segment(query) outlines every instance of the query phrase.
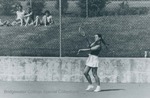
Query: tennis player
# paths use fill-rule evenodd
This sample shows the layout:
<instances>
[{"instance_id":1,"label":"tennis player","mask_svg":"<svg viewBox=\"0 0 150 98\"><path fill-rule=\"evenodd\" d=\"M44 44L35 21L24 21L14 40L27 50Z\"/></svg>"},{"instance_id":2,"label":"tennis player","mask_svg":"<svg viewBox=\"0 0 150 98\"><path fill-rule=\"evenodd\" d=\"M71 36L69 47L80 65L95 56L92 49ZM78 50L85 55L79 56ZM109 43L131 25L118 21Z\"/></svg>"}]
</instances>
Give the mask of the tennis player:
<instances>
[{"instance_id":1,"label":"tennis player","mask_svg":"<svg viewBox=\"0 0 150 98\"><path fill-rule=\"evenodd\" d=\"M95 81L97 85L96 90L95 88L94 92L98 92L101 91L100 82L100 80L97 74L97 73L99 62L98 56L102 48L102 44L104 44L106 47L107 49L107 45L103 39L101 34L96 34L95 36L94 34L95 40L92 44L91 44L89 48L85 49L79 49L78 54L81 52L90 51L89 57L88 58L86 62L86 66L84 70L84 74L89 84L86 90L91 90L91 89L95 87L92 85L92 83L91 78L89 74L89 71L92 70L92 73L95 79Z\"/></svg>"}]
</instances>

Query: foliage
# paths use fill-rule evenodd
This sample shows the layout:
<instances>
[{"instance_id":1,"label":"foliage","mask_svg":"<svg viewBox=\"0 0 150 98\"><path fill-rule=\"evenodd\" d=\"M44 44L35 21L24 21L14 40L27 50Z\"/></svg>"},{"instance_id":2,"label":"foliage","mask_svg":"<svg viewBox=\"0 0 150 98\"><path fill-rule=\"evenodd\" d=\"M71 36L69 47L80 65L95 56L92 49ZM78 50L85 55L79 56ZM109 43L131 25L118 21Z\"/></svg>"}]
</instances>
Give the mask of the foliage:
<instances>
[{"instance_id":1,"label":"foliage","mask_svg":"<svg viewBox=\"0 0 150 98\"><path fill-rule=\"evenodd\" d=\"M32 0L32 2L28 1L27 4L27 6L31 6L33 11L35 15L41 15L43 11L44 7L45 9L46 1L44 0ZM31 4L30 5L30 3L31 3Z\"/></svg>"},{"instance_id":2,"label":"foliage","mask_svg":"<svg viewBox=\"0 0 150 98\"><path fill-rule=\"evenodd\" d=\"M88 2L88 12L89 14L87 15L92 17L93 16L100 16L101 14L102 9L105 7L109 0L87 0ZM86 0L79 0L79 2L77 3L81 10L81 16L85 17L86 15Z\"/></svg>"},{"instance_id":3,"label":"foliage","mask_svg":"<svg viewBox=\"0 0 150 98\"><path fill-rule=\"evenodd\" d=\"M0 0L1 10L1 14L5 15L9 15L13 14L16 9L16 5L19 4L21 4L15 0Z\"/></svg>"},{"instance_id":4,"label":"foliage","mask_svg":"<svg viewBox=\"0 0 150 98\"><path fill-rule=\"evenodd\" d=\"M68 0L61 0L61 5L62 11L61 9L63 15L64 14L65 14L68 8ZM59 0L57 0L55 6L56 9L59 10Z\"/></svg>"}]
</instances>

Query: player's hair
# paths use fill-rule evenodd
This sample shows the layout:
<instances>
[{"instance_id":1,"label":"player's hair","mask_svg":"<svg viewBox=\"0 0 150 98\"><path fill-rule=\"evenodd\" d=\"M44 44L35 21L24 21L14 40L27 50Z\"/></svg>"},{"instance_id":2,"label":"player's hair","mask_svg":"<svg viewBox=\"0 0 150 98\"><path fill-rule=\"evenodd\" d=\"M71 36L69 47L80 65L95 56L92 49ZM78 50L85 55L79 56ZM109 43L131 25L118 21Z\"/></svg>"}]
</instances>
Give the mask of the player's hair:
<instances>
[{"instance_id":1,"label":"player's hair","mask_svg":"<svg viewBox=\"0 0 150 98\"><path fill-rule=\"evenodd\" d=\"M97 34L100 39L101 37L100 42L101 45L101 42L104 43L104 39L102 38L102 34Z\"/></svg>"},{"instance_id":2,"label":"player's hair","mask_svg":"<svg viewBox=\"0 0 150 98\"><path fill-rule=\"evenodd\" d=\"M18 7L19 9L19 6L22 10L23 8L23 6L19 4Z\"/></svg>"},{"instance_id":3,"label":"player's hair","mask_svg":"<svg viewBox=\"0 0 150 98\"><path fill-rule=\"evenodd\" d=\"M106 44L102 36L102 34L97 34L99 38L100 36L101 40L100 40L106 47ZM108 44L107 43L107 45L108 45Z\"/></svg>"},{"instance_id":4,"label":"player's hair","mask_svg":"<svg viewBox=\"0 0 150 98\"><path fill-rule=\"evenodd\" d=\"M51 15L50 11L48 10L47 10L43 13L45 14L48 13L46 14Z\"/></svg>"},{"instance_id":5,"label":"player's hair","mask_svg":"<svg viewBox=\"0 0 150 98\"><path fill-rule=\"evenodd\" d=\"M28 7L28 13L32 12L32 8L30 7Z\"/></svg>"},{"instance_id":6,"label":"player's hair","mask_svg":"<svg viewBox=\"0 0 150 98\"><path fill-rule=\"evenodd\" d=\"M98 37L102 38L102 34L98 34L97 33Z\"/></svg>"}]
</instances>

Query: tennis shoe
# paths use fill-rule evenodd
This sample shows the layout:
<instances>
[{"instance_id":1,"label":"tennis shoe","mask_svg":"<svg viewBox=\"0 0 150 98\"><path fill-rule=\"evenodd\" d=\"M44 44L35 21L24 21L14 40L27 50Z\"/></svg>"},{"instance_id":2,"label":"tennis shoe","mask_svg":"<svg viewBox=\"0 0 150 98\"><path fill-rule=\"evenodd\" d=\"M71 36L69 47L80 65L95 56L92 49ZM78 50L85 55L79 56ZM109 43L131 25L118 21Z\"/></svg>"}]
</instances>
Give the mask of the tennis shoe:
<instances>
[{"instance_id":1,"label":"tennis shoe","mask_svg":"<svg viewBox=\"0 0 150 98\"><path fill-rule=\"evenodd\" d=\"M86 88L87 91L95 87L92 85L88 85L87 90Z\"/></svg>"},{"instance_id":2,"label":"tennis shoe","mask_svg":"<svg viewBox=\"0 0 150 98\"><path fill-rule=\"evenodd\" d=\"M101 87L99 86L98 85L94 91L95 92L100 92L101 91Z\"/></svg>"}]
</instances>

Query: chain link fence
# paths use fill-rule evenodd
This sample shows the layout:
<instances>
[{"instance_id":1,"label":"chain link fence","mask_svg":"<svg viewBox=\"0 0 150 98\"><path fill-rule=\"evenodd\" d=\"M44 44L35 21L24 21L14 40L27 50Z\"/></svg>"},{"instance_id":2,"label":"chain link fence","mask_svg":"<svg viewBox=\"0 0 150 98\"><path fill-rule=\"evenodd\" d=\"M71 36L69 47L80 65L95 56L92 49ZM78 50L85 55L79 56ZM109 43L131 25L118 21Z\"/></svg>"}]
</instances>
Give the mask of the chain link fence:
<instances>
[{"instance_id":1,"label":"chain link fence","mask_svg":"<svg viewBox=\"0 0 150 98\"><path fill-rule=\"evenodd\" d=\"M144 51L149 51L149 41L148 37L150 37L150 34L148 34L149 30L150 21L147 21L150 19L149 14L149 8L150 6L146 5L144 5L145 3L149 4L150 2L149 1L145 2L140 1L136 2L132 1L115 1L109 2L106 6L101 12L100 16L97 16L97 11L91 10L94 12L88 12L89 17L85 18L81 17L81 13L80 9L77 4L78 1L69 1L70 6L68 10L66 15L63 17L62 22L63 27L62 30L62 56L72 57L81 56L87 56L88 52L86 53L81 53L80 55L76 55L78 49L83 48L88 48L88 44L85 38L80 35L79 31L79 27L82 27L84 31L87 35L90 42L94 42L94 35L98 33L102 34L105 41L109 44L109 48L108 50L103 46L99 56L102 57L144 57ZM87 16L87 13L83 13L86 14Z\"/></svg>"},{"instance_id":2,"label":"chain link fence","mask_svg":"<svg viewBox=\"0 0 150 98\"><path fill-rule=\"evenodd\" d=\"M77 3L80 2L76 0L68 1L68 8L65 13L61 17L61 41L60 38L60 22L59 11L55 8L56 0L51 1L46 1L45 7L43 11L48 10L50 11L53 17L54 23L46 27L44 26L21 26L23 27L17 26L0 26L0 36L1 34L0 43L0 56L38 56L59 57L60 55L63 57L84 57L88 55L88 52L77 55L78 50L81 48L88 48L88 44L85 38L79 33L79 28L82 27L84 32L86 33L88 38L90 42L94 42L94 35L98 33L102 34L105 41L110 45L108 50L103 46L99 56L102 57L144 57L144 52L150 50L149 46L150 38L149 40L150 34L149 35L150 30L149 28L150 22L150 18L148 13L149 9L148 5L144 6L142 2L136 3L138 2L128 2L130 7L134 7L134 11L134 15L130 15L130 14L126 12L130 10L128 9L120 8L120 4L122 4L122 0L115 3L115 1L109 3L101 12L101 16L97 16L98 11L88 13L89 17L81 17L81 11ZM8 20L11 22L15 20L15 16L7 16L1 15L0 18L3 20L1 21ZM24 9L26 8L26 1L20 1ZM61 44L61 49L59 48ZM148 0L147 3L150 3ZM42 15L39 17L42 18ZM61 55L60 53L61 50Z\"/></svg>"}]
</instances>

